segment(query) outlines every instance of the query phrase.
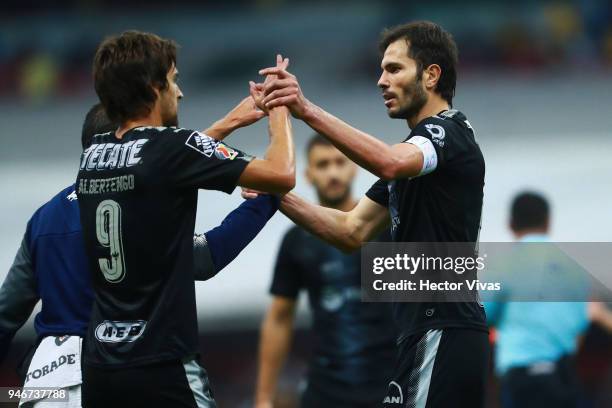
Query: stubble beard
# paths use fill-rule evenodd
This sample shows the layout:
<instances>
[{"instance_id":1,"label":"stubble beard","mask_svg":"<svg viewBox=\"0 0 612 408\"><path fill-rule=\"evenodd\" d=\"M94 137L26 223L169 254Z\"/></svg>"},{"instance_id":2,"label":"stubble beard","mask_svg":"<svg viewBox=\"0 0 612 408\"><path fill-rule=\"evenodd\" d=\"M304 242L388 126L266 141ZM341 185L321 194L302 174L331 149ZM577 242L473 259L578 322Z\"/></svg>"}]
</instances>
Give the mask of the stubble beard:
<instances>
[{"instance_id":1,"label":"stubble beard","mask_svg":"<svg viewBox=\"0 0 612 408\"><path fill-rule=\"evenodd\" d=\"M411 97L410 102L407 106L401 107L397 112L389 112L389 117L397 119L404 119L409 120L417 116L428 101L428 97L422 86L422 79L420 75L411 83L404 88L404 95L407 95Z\"/></svg>"}]
</instances>

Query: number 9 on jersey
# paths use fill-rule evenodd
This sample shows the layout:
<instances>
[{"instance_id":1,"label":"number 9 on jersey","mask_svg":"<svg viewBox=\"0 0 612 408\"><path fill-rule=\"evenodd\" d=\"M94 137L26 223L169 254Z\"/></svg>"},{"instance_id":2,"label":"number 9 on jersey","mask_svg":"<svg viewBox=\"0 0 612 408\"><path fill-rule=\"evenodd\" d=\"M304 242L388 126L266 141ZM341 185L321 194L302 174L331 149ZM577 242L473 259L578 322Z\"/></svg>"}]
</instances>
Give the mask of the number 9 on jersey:
<instances>
[{"instance_id":1,"label":"number 9 on jersey","mask_svg":"<svg viewBox=\"0 0 612 408\"><path fill-rule=\"evenodd\" d=\"M98 261L102 273L106 280L112 283L118 283L125 277L125 266L123 249L121 231L121 207L116 201L110 200L104 200L98 206L96 212L96 232L99 243L104 247L109 249L110 258L99 258Z\"/></svg>"}]
</instances>

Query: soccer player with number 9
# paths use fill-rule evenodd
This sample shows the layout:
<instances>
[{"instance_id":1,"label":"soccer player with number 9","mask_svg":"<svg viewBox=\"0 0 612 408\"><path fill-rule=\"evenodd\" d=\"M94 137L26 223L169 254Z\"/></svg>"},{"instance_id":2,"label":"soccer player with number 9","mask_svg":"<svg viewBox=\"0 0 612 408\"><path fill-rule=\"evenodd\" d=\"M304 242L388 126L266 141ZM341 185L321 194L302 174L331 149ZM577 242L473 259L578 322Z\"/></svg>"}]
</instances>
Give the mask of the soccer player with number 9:
<instances>
[{"instance_id":1,"label":"soccer player with number 9","mask_svg":"<svg viewBox=\"0 0 612 408\"><path fill-rule=\"evenodd\" d=\"M127 32L106 40L99 46L94 61L94 78L96 91L111 121L120 124L118 131L94 136L92 145L83 151L76 185L85 245L92 273L95 301L86 341L83 375L83 402L86 407L130 406L215 407L205 371L198 363L197 327L194 284L193 240L198 188L211 189L231 193L237 185L273 193L287 193L295 184L294 152L288 110L284 107L268 110L270 143L264 159L255 159L220 142L232 130L252 123L266 115L254 106L236 114L238 121L218 122L204 133L178 128L178 101L183 96L177 83L176 44L149 33ZM289 62L278 55L276 66L286 68Z\"/></svg>"}]
</instances>

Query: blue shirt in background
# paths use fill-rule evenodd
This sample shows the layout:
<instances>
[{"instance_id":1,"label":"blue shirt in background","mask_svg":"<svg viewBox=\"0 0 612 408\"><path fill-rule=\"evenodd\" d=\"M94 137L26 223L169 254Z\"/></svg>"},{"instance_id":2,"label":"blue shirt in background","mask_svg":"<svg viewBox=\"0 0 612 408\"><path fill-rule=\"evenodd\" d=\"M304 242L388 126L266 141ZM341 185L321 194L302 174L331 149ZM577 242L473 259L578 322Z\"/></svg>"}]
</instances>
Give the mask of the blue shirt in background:
<instances>
[{"instance_id":1,"label":"blue shirt in background","mask_svg":"<svg viewBox=\"0 0 612 408\"><path fill-rule=\"evenodd\" d=\"M522 367L541 362L553 362L565 355L570 355L576 352L578 338L586 329L589 323L587 313L587 303L583 302L497 302L485 302L488 324L496 327L498 333L495 358L495 368L497 373L502 375L514 367ZM527 235L520 242L549 242L548 238L543 235ZM516 268L529 268L529 264L523 260L516 260ZM500 299L510 295L502 291L499 295ZM521 274L525 275L529 271L521 270Z\"/></svg>"}]
</instances>

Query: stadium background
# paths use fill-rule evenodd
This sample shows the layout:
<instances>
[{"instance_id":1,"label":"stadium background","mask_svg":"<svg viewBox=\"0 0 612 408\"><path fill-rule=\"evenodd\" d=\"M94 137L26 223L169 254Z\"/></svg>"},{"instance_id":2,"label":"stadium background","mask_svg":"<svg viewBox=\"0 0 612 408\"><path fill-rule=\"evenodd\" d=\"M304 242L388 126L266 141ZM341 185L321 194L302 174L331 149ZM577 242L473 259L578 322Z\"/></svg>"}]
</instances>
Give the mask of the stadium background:
<instances>
[{"instance_id":1,"label":"stadium background","mask_svg":"<svg viewBox=\"0 0 612 408\"><path fill-rule=\"evenodd\" d=\"M37 2L8 0L0 8L0 207L2 231L0 235L0 279L6 274L31 214L55 193L75 180L80 147L80 130L85 113L96 100L91 81L91 60L97 44L107 35L130 29L151 31L176 40L181 45L178 64L184 98L178 111L181 127L204 129L248 93L247 80L257 80L257 69L273 64L276 51L291 58L290 70L298 76L307 97L352 124L389 142L399 141L408 134L404 122L388 120L376 82L379 74L378 35L383 27L415 19L428 19L441 24L455 35L461 59L455 106L468 115L486 158L487 168L481 241L508 241L507 216L509 201L517 191L527 188L542 191L553 203L553 239L559 241L612 241L612 3L604 0L490 2L302 1L263 0L257 1L129 1L107 0ZM241 256L212 281L196 284L203 362L209 373L221 407L249 407L253 389L258 326L269 301L267 293L278 245L290 222L278 214ZM612 339L592 328L581 351L580 371L593 406L612 406ZM304 370L311 338L305 296L301 301L295 350L280 382L281 400L291 407ZM200 192L196 231L203 232L217 224L241 199L237 191L231 196L213 192ZM266 120L230 135L229 144L262 156L267 144ZM13 368L21 352L33 339L32 318L18 335L7 362L0 367L0 386L16 384ZM302 176L305 167L304 146L312 131L301 122L294 121L299 176L296 191L312 200L316 198ZM360 197L375 178L361 170L353 192ZM491 407L496 407L493 382Z\"/></svg>"}]
</instances>

